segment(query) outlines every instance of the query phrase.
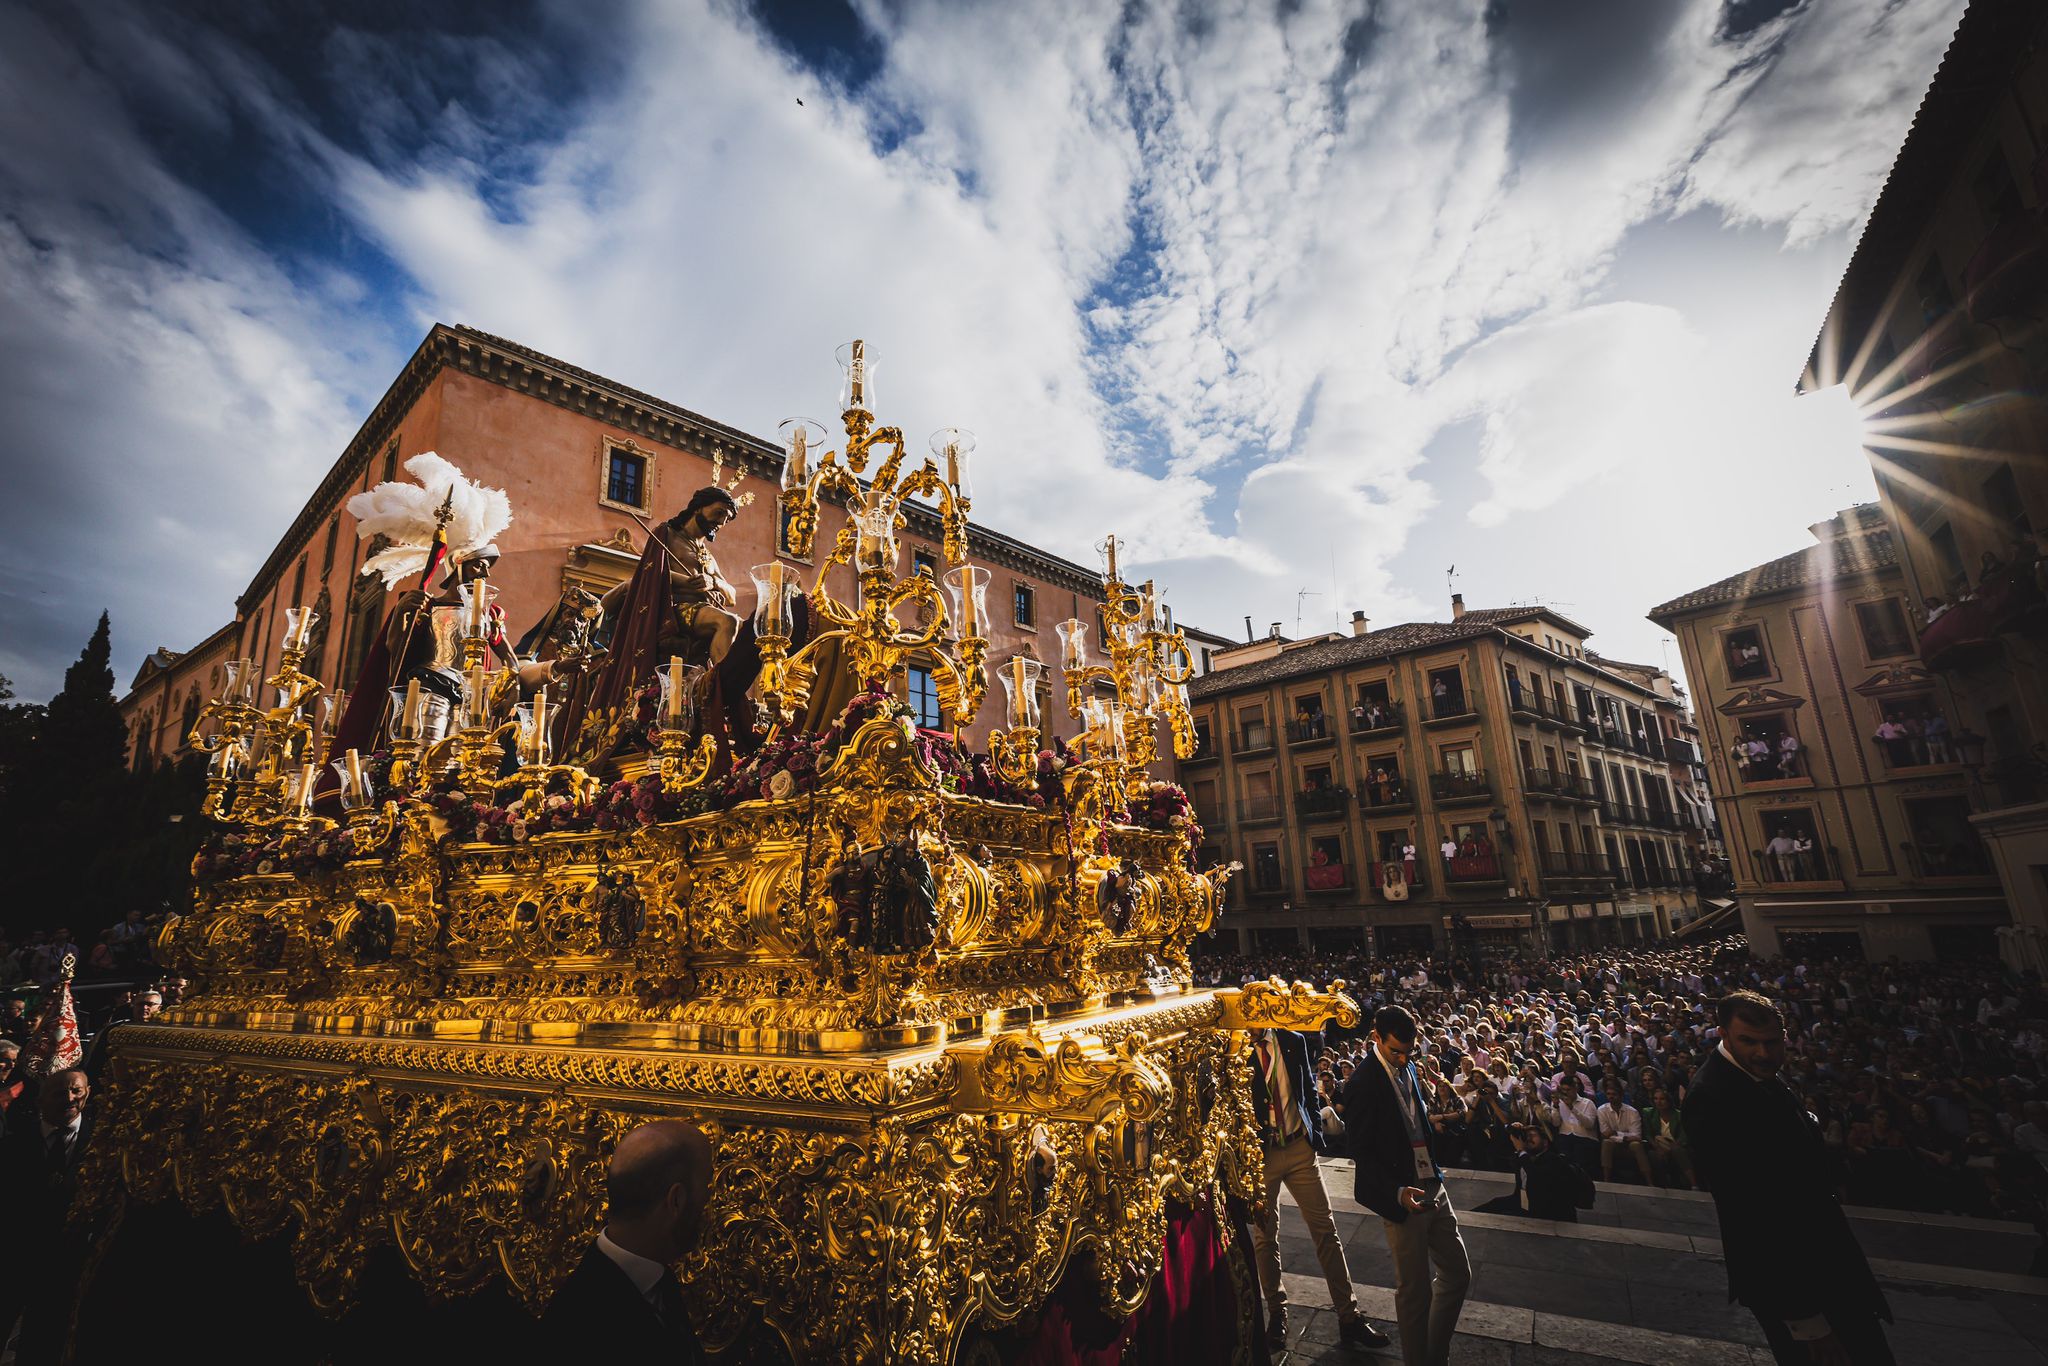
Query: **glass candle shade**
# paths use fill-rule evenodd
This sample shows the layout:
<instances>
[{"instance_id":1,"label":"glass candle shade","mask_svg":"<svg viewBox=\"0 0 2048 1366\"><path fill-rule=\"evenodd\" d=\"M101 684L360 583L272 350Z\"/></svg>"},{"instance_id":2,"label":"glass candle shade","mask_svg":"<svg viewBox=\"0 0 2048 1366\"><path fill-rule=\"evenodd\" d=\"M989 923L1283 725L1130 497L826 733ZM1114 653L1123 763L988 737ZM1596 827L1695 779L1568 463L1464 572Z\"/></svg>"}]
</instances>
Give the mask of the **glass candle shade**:
<instances>
[{"instance_id":1,"label":"glass candle shade","mask_svg":"<svg viewBox=\"0 0 2048 1366\"><path fill-rule=\"evenodd\" d=\"M986 598L991 575L986 569L971 565L963 565L945 573L944 582L950 608L949 635L955 641L984 635L988 619Z\"/></svg>"},{"instance_id":2,"label":"glass candle shade","mask_svg":"<svg viewBox=\"0 0 2048 1366\"><path fill-rule=\"evenodd\" d=\"M465 639L488 640L491 634L491 609L498 595L496 587L483 580L470 580L459 584L457 589L461 604L462 633Z\"/></svg>"},{"instance_id":3,"label":"glass candle shade","mask_svg":"<svg viewBox=\"0 0 2048 1366\"><path fill-rule=\"evenodd\" d=\"M1061 642L1063 670L1071 671L1087 667L1087 653L1086 644L1087 624L1077 618L1070 618L1056 625L1055 630Z\"/></svg>"},{"instance_id":4,"label":"glass candle shade","mask_svg":"<svg viewBox=\"0 0 2048 1366\"><path fill-rule=\"evenodd\" d=\"M387 725L389 737L394 741L418 739L422 711L423 697L417 680L413 680L403 687L390 689L388 695Z\"/></svg>"},{"instance_id":5,"label":"glass candle shade","mask_svg":"<svg viewBox=\"0 0 2048 1366\"><path fill-rule=\"evenodd\" d=\"M785 420L778 427L785 455L780 487L787 489L807 486L827 438L824 427L808 419L798 417Z\"/></svg>"},{"instance_id":6,"label":"glass candle shade","mask_svg":"<svg viewBox=\"0 0 2048 1366\"><path fill-rule=\"evenodd\" d=\"M841 345L834 355L843 373L839 394L839 404L841 413L856 410L874 412L873 384L876 359L874 352L864 341L857 340Z\"/></svg>"},{"instance_id":7,"label":"glass candle shade","mask_svg":"<svg viewBox=\"0 0 2048 1366\"><path fill-rule=\"evenodd\" d=\"M491 700L502 676L500 672L489 670L479 663L464 675L462 715L464 727L481 727L489 725Z\"/></svg>"},{"instance_id":8,"label":"glass candle shade","mask_svg":"<svg viewBox=\"0 0 2048 1366\"><path fill-rule=\"evenodd\" d=\"M247 751L238 743L224 743L210 755L208 762L208 773L210 777L231 781L240 773Z\"/></svg>"},{"instance_id":9,"label":"glass candle shade","mask_svg":"<svg viewBox=\"0 0 2048 1366\"><path fill-rule=\"evenodd\" d=\"M259 720L250 730L246 744L245 762L248 769L259 770L272 758L276 745L275 737L266 721Z\"/></svg>"},{"instance_id":10,"label":"glass candle shade","mask_svg":"<svg viewBox=\"0 0 2048 1366\"><path fill-rule=\"evenodd\" d=\"M259 671L255 661L246 659L227 661L223 666L224 680L222 697L231 702L253 705L256 684L259 680Z\"/></svg>"},{"instance_id":11,"label":"glass candle shade","mask_svg":"<svg viewBox=\"0 0 2048 1366\"><path fill-rule=\"evenodd\" d=\"M956 497L971 499L970 458L976 447L976 440L972 433L962 428L948 427L939 429L931 435L929 444L943 478Z\"/></svg>"},{"instance_id":12,"label":"glass candle shade","mask_svg":"<svg viewBox=\"0 0 2048 1366\"><path fill-rule=\"evenodd\" d=\"M375 797L372 784L358 750L350 748L342 758L331 765L339 779L339 801L345 811L353 811L373 804Z\"/></svg>"},{"instance_id":13,"label":"glass candle shade","mask_svg":"<svg viewBox=\"0 0 2048 1366\"><path fill-rule=\"evenodd\" d=\"M1125 756L1123 725L1125 709L1123 704L1115 699L1095 697L1087 699L1083 705L1083 718L1087 727L1091 753L1096 757L1106 757L1122 763Z\"/></svg>"},{"instance_id":14,"label":"glass candle shade","mask_svg":"<svg viewBox=\"0 0 2048 1366\"><path fill-rule=\"evenodd\" d=\"M1037 688L1044 671L1042 662L1025 655L1016 655L999 667L998 674L1006 693L1008 725L1013 729L1038 728L1040 713Z\"/></svg>"},{"instance_id":15,"label":"glass candle shade","mask_svg":"<svg viewBox=\"0 0 2048 1366\"><path fill-rule=\"evenodd\" d=\"M537 691L533 700L516 708L515 719L517 724L518 758L522 766L541 766L550 763L551 749L547 730L552 716L546 688Z\"/></svg>"},{"instance_id":16,"label":"glass candle shade","mask_svg":"<svg viewBox=\"0 0 2048 1366\"><path fill-rule=\"evenodd\" d=\"M657 670L657 682L660 692L660 711L662 728L688 733L695 730L697 712L697 682L705 669L688 665L678 656L671 656L669 662Z\"/></svg>"},{"instance_id":17,"label":"glass candle shade","mask_svg":"<svg viewBox=\"0 0 2048 1366\"><path fill-rule=\"evenodd\" d=\"M348 694L344 689L322 695L320 699L320 732L323 737L331 737L346 712L348 701Z\"/></svg>"},{"instance_id":18,"label":"glass candle shade","mask_svg":"<svg viewBox=\"0 0 2048 1366\"><path fill-rule=\"evenodd\" d=\"M752 566L749 572L755 588L754 628L757 636L779 639L787 639L792 631L795 598L802 592L799 576L795 567L776 562Z\"/></svg>"},{"instance_id":19,"label":"glass candle shade","mask_svg":"<svg viewBox=\"0 0 2048 1366\"><path fill-rule=\"evenodd\" d=\"M895 528L896 509L893 501L884 500L880 505L857 513L853 517L856 533L855 568L861 572L882 571L895 574L900 551Z\"/></svg>"},{"instance_id":20,"label":"glass candle shade","mask_svg":"<svg viewBox=\"0 0 2048 1366\"><path fill-rule=\"evenodd\" d=\"M319 614L310 607L296 606L285 610L286 625L283 640L283 649L295 652L303 652L309 642L313 627L319 619Z\"/></svg>"}]
</instances>

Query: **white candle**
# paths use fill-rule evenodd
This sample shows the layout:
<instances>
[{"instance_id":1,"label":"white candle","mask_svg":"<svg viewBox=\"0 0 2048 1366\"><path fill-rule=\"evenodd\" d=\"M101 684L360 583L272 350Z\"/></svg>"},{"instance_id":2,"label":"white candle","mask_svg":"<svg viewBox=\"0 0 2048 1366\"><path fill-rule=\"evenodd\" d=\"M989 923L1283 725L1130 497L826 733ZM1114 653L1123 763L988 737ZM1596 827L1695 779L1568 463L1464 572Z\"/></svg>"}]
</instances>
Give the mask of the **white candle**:
<instances>
[{"instance_id":1,"label":"white candle","mask_svg":"<svg viewBox=\"0 0 2048 1366\"><path fill-rule=\"evenodd\" d=\"M364 772L359 751L351 747L345 754L345 766L352 794L357 802L362 802L366 796L366 786Z\"/></svg>"},{"instance_id":2,"label":"white candle","mask_svg":"<svg viewBox=\"0 0 2048 1366\"><path fill-rule=\"evenodd\" d=\"M685 684L683 659L678 656L671 656L668 666L669 687L668 692L668 717L672 723L679 723L684 713L684 690Z\"/></svg>"},{"instance_id":3,"label":"white candle","mask_svg":"<svg viewBox=\"0 0 2048 1366\"><path fill-rule=\"evenodd\" d=\"M302 767L300 778L299 795L299 804L302 811L309 811L313 806L315 782L315 769L313 765L307 764Z\"/></svg>"},{"instance_id":4,"label":"white candle","mask_svg":"<svg viewBox=\"0 0 2048 1366\"><path fill-rule=\"evenodd\" d=\"M421 718L422 702L419 680L415 678L408 682L405 697L404 708L401 719L401 735L407 739L417 738L421 728Z\"/></svg>"},{"instance_id":5,"label":"white candle","mask_svg":"<svg viewBox=\"0 0 2048 1366\"><path fill-rule=\"evenodd\" d=\"M946 443L946 477L948 485L957 493L959 485L958 457L960 444L956 440Z\"/></svg>"},{"instance_id":6,"label":"white candle","mask_svg":"<svg viewBox=\"0 0 2048 1366\"><path fill-rule=\"evenodd\" d=\"M799 422L793 429L790 462L791 484L801 484L806 482L808 461L807 448L807 436L804 428Z\"/></svg>"},{"instance_id":7,"label":"white candle","mask_svg":"<svg viewBox=\"0 0 2048 1366\"><path fill-rule=\"evenodd\" d=\"M849 372L850 384L849 394L852 407L861 408L864 403L865 360L864 355L864 340L854 340L852 344Z\"/></svg>"},{"instance_id":8,"label":"white candle","mask_svg":"<svg viewBox=\"0 0 2048 1366\"><path fill-rule=\"evenodd\" d=\"M470 676L471 715L477 725L488 723L489 684L487 671L481 663L472 668Z\"/></svg>"},{"instance_id":9,"label":"white candle","mask_svg":"<svg viewBox=\"0 0 2048 1366\"><path fill-rule=\"evenodd\" d=\"M1110 535L1106 541L1107 571L1107 579L1114 580L1118 579L1117 545L1115 535Z\"/></svg>"},{"instance_id":10,"label":"white candle","mask_svg":"<svg viewBox=\"0 0 2048 1366\"><path fill-rule=\"evenodd\" d=\"M1012 679L1011 698L1011 724L1015 727L1025 727L1029 725L1030 698L1026 678L1025 659L1021 656L1011 659L1010 666Z\"/></svg>"}]
</instances>

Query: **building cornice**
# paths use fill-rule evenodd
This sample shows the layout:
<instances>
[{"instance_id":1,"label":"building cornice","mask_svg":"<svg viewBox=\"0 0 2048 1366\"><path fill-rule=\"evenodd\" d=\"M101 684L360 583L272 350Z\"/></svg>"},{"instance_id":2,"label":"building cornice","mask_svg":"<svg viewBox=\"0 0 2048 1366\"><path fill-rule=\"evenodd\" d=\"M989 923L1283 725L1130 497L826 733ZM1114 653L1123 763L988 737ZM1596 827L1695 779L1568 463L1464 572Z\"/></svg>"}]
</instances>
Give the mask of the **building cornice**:
<instances>
[{"instance_id":1,"label":"building cornice","mask_svg":"<svg viewBox=\"0 0 2048 1366\"><path fill-rule=\"evenodd\" d=\"M726 468L779 484L783 458L779 447L739 430L510 341L466 327L435 323L238 599L237 609L245 613L268 592L298 549L305 545L396 432L400 421L444 367L554 405L676 450L722 461ZM1099 577L1078 565L980 525L970 524L969 539L975 558L1029 574L1099 601L1103 594ZM936 542L942 535L937 512L911 502L903 508L910 529Z\"/></svg>"}]
</instances>

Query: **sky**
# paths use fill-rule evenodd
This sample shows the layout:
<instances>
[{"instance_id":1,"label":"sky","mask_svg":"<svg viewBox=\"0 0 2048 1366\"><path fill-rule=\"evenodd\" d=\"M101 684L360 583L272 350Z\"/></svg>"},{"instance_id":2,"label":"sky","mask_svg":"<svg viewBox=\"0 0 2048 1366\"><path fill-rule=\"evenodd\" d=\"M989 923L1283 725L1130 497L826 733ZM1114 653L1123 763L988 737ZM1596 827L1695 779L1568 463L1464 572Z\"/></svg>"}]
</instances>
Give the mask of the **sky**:
<instances>
[{"instance_id":1,"label":"sky","mask_svg":"<svg viewBox=\"0 0 2048 1366\"><path fill-rule=\"evenodd\" d=\"M1585 624L1608 656L1677 666L1649 606L1809 543L1807 525L1875 494L1843 394L1794 397L1794 385L1862 223L1959 16L1961 0L1118 0L752 0L507 0L449 4L6 0L0 20L0 668L24 699L47 698L103 608L111 613L118 689L153 647L187 648L232 617L234 599L433 322L475 325L764 437L786 416L830 417L839 342L862 336L876 356L879 416L915 434L957 424L978 435L975 519L1089 565L1114 531L1187 621L1233 636L1277 621L1288 634L1446 617L1453 588L1475 607L1545 601Z\"/></svg>"}]
</instances>

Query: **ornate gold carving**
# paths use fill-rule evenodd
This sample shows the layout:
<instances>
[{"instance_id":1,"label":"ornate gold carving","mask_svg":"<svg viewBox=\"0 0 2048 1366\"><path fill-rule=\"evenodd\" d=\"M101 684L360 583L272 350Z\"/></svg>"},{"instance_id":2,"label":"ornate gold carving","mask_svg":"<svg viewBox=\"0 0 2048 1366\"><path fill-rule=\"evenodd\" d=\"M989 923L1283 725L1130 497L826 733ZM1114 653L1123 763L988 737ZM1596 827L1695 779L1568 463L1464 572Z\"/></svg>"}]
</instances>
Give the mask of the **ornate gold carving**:
<instances>
[{"instance_id":1,"label":"ornate gold carving","mask_svg":"<svg viewBox=\"0 0 2048 1366\"><path fill-rule=\"evenodd\" d=\"M1223 1027L1233 1029L1321 1030L1326 1022L1334 1022L1339 1028L1356 1028L1362 1018L1356 1001L1344 992L1345 982L1334 981L1327 990L1318 990L1305 982L1286 983L1277 978L1250 983L1239 989L1226 989L1216 992Z\"/></svg>"}]
</instances>

